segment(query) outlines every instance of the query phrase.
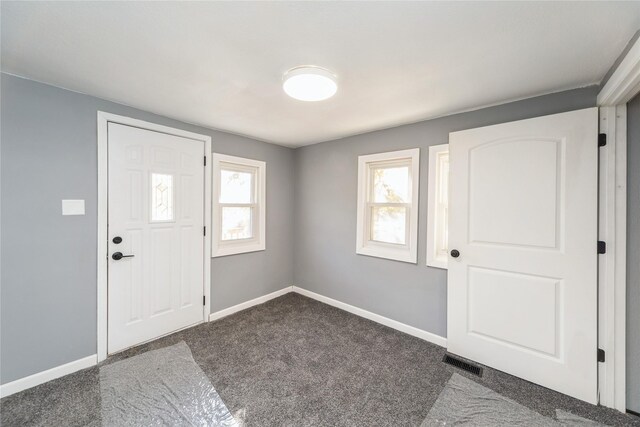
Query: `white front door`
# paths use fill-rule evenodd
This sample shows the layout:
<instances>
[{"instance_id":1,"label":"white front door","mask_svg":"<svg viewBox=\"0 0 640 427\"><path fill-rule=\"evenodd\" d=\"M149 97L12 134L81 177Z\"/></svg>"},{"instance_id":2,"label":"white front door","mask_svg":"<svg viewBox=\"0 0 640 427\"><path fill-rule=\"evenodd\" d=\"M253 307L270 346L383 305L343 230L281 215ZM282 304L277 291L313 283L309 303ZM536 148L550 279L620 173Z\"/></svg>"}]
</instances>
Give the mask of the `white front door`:
<instances>
[{"instance_id":1,"label":"white front door","mask_svg":"<svg viewBox=\"0 0 640 427\"><path fill-rule=\"evenodd\" d=\"M582 110L458 132L450 134L450 166L449 249L459 251L450 255L448 267L448 348L451 352L591 403L597 403L597 295L598 113L596 108Z\"/></svg>"},{"instance_id":2,"label":"white front door","mask_svg":"<svg viewBox=\"0 0 640 427\"><path fill-rule=\"evenodd\" d=\"M114 123L108 123L108 236L109 240L108 281L108 353L113 353L203 321L204 217L204 142Z\"/></svg>"}]
</instances>

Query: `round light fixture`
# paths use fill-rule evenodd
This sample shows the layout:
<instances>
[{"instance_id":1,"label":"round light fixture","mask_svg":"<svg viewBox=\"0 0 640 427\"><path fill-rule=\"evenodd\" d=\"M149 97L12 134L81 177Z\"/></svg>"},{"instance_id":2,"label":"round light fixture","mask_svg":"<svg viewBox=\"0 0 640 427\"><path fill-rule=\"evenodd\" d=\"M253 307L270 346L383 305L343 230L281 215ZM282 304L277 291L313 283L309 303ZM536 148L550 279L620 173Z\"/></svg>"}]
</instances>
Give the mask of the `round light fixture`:
<instances>
[{"instance_id":1,"label":"round light fixture","mask_svg":"<svg viewBox=\"0 0 640 427\"><path fill-rule=\"evenodd\" d=\"M291 69L284 74L283 79L283 90L291 97L303 101L321 101L331 97L337 92L337 84L334 75L329 71L323 68L314 66L300 66Z\"/></svg>"}]
</instances>

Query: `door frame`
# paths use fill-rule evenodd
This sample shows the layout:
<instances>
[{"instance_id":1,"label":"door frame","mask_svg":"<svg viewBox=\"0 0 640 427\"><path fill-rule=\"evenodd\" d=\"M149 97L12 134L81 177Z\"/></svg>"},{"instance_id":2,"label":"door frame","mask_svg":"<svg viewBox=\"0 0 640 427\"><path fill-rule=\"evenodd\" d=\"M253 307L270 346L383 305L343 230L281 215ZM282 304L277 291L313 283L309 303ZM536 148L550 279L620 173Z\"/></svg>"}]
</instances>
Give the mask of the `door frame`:
<instances>
[{"instance_id":1,"label":"door frame","mask_svg":"<svg viewBox=\"0 0 640 427\"><path fill-rule=\"evenodd\" d=\"M627 217L626 213L627 197L627 127L626 103L640 92L640 39L636 39L626 52L609 79L597 95L597 105L600 109L600 133L607 134L607 145L600 148L599 195L599 239L607 243L606 253L599 257L599 315L598 336L599 348L605 350L605 362L599 364L598 375L599 400L601 405L626 412L626 255Z\"/></svg>"},{"instance_id":2,"label":"door frame","mask_svg":"<svg viewBox=\"0 0 640 427\"><path fill-rule=\"evenodd\" d=\"M97 359L98 363L106 359L108 350L108 337L107 333L108 321L108 175L108 123L114 123L191 139L204 142L204 154L207 159L204 172L204 224L208 231L204 237L204 275L203 288L205 299L203 307L203 322L208 322L210 313L211 267L211 196L212 174L211 162L212 144L210 136L195 133L124 116L98 111L97 118L98 201L97 206L98 225L97 232Z\"/></svg>"}]
</instances>

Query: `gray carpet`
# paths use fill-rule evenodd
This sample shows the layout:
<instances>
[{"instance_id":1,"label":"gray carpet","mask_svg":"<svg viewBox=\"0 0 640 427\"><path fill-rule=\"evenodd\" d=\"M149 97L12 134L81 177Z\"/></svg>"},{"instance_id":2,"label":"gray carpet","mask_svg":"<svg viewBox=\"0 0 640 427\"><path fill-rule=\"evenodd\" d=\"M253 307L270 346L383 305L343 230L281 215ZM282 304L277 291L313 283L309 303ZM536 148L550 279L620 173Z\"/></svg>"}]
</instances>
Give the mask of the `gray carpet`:
<instances>
[{"instance_id":1,"label":"gray carpet","mask_svg":"<svg viewBox=\"0 0 640 427\"><path fill-rule=\"evenodd\" d=\"M473 377L441 362L445 349L297 294L287 295L220 320L185 330L110 358L103 366L152 350L166 347L184 341L189 347L195 360L220 396L235 419L249 426L418 426L423 422L453 373L456 372L546 417L555 418L557 409L591 420L610 425L640 425L640 419L611 410L594 406L491 369L485 369L483 378ZM26 425L69 426L80 425L102 425L98 367L85 370L0 400L0 413L3 426Z\"/></svg>"},{"instance_id":2,"label":"gray carpet","mask_svg":"<svg viewBox=\"0 0 640 427\"><path fill-rule=\"evenodd\" d=\"M590 420L585 419L574 414L558 409L556 411L556 418L562 426L569 427L596 427L603 426L603 424Z\"/></svg>"}]
</instances>

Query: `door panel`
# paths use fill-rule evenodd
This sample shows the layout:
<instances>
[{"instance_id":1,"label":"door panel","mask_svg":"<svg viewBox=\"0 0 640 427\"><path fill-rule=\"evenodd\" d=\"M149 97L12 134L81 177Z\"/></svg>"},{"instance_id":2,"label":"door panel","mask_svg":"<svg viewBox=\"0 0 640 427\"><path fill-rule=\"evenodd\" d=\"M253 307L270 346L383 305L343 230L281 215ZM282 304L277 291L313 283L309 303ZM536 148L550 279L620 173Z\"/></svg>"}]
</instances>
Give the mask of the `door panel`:
<instances>
[{"instance_id":1,"label":"door panel","mask_svg":"<svg viewBox=\"0 0 640 427\"><path fill-rule=\"evenodd\" d=\"M550 248L557 248L558 191L561 187L561 181L556 167L561 163L562 140L550 140L521 139L517 138L479 146L470 150L469 168L470 184L469 195L470 241L476 243L484 242L505 245L532 246Z\"/></svg>"},{"instance_id":2,"label":"door panel","mask_svg":"<svg viewBox=\"0 0 640 427\"><path fill-rule=\"evenodd\" d=\"M502 344L518 347L557 357L558 353L558 319L560 310L561 280L557 279L483 268L469 267L469 289L468 299L469 333L494 339ZM508 305L503 304L504 300L510 301Z\"/></svg>"},{"instance_id":3,"label":"door panel","mask_svg":"<svg viewBox=\"0 0 640 427\"><path fill-rule=\"evenodd\" d=\"M204 257L204 168L202 161L204 150L204 142L122 125L110 123L108 127L109 149L109 231L108 353L112 353L203 321L202 309ZM114 261L110 256L116 252L135 256ZM122 242L116 245L112 240L116 236L122 237Z\"/></svg>"},{"instance_id":4,"label":"door panel","mask_svg":"<svg viewBox=\"0 0 640 427\"><path fill-rule=\"evenodd\" d=\"M461 256L448 260L448 348L454 353L592 403L597 401L597 134L598 112L595 108L458 132L450 134L450 167L449 248L460 250Z\"/></svg>"}]
</instances>

